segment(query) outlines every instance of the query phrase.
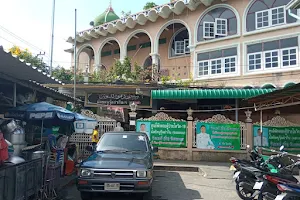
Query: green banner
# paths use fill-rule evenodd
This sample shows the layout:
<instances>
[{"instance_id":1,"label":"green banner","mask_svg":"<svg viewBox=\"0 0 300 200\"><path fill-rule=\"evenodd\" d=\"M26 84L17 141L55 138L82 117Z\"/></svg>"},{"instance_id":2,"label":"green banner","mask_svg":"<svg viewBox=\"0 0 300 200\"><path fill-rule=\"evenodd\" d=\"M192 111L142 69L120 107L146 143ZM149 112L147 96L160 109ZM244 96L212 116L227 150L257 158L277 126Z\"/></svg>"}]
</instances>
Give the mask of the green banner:
<instances>
[{"instance_id":1,"label":"green banner","mask_svg":"<svg viewBox=\"0 0 300 200\"><path fill-rule=\"evenodd\" d=\"M300 148L300 127L271 127L263 126L261 132L261 129L259 125L254 125L253 128L254 146L273 147L279 147L283 145L287 148Z\"/></svg>"},{"instance_id":2,"label":"green banner","mask_svg":"<svg viewBox=\"0 0 300 200\"><path fill-rule=\"evenodd\" d=\"M196 128L196 142L197 148L202 149L228 150L240 150L240 145L241 141L240 136L240 132L241 132L239 124L220 124L212 123L198 122Z\"/></svg>"},{"instance_id":3,"label":"green banner","mask_svg":"<svg viewBox=\"0 0 300 200\"><path fill-rule=\"evenodd\" d=\"M136 129L139 132L143 132L147 133L147 134L150 139L153 146L161 147L178 148L186 148L187 146L186 142L187 128L187 122L179 121L142 121L138 120L137 122Z\"/></svg>"}]
</instances>

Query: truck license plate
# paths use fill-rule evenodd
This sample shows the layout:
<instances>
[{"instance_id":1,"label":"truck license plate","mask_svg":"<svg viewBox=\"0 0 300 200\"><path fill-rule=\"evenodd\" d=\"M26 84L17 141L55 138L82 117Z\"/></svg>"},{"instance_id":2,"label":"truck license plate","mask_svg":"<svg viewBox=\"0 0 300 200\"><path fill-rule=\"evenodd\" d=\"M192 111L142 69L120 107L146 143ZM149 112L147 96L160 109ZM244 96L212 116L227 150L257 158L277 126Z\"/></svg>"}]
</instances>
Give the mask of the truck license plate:
<instances>
[{"instance_id":1,"label":"truck license plate","mask_svg":"<svg viewBox=\"0 0 300 200\"><path fill-rule=\"evenodd\" d=\"M120 190L120 183L105 183L104 186L104 190L109 191L116 191Z\"/></svg>"}]
</instances>

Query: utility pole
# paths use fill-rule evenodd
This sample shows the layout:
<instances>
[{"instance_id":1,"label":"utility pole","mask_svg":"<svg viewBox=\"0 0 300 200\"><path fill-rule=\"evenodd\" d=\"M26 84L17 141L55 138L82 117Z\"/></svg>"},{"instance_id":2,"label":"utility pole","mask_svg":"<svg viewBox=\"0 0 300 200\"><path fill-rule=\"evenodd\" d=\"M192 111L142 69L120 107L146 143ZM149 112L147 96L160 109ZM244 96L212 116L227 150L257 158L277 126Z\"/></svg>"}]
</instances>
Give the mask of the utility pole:
<instances>
[{"instance_id":1,"label":"utility pole","mask_svg":"<svg viewBox=\"0 0 300 200\"><path fill-rule=\"evenodd\" d=\"M51 50L50 63L49 74L52 75L53 58L53 52L54 36L54 29L55 13L55 0L53 0L52 16L52 26L51 41Z\"/></svg>"},{"instance_id":2,"label":"utility pole","mask_svg":"<svg viewBox=\"0 0 300 200\"><path fill-rule=\"evenodd\" d=\"M45 54L45 52L39 52L36 56L37 57L46 55ZM43 57L41 57L41 63L40 63L42 67L43 65ZM47 68L45 69L46 71L47 73Z\"/></svg>"},{"instance_id":3,"label":"utility pole","mask_svg":"<svg viewBox=\"0 0 300 200\"><path fill-rule=\"evenodd\" d=\"M77 47L76 49L77 43L77 9L75 9L75 30L74 45L74 106L76 102L75 100L76 98L76 78L77 62Z\"/></svg>"}]
</instances>

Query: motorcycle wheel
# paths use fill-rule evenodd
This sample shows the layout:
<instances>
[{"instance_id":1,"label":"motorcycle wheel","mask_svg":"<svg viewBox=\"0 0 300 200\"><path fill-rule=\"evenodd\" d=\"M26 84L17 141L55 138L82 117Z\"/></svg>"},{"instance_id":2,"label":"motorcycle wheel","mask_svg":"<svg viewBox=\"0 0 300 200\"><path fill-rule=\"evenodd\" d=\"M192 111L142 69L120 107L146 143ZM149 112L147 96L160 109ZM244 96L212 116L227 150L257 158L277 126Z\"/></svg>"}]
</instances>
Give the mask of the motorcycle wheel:
<instances>
[{"instance_id":1,"label":"motorcycle wheel","mask_svg":"<svg viewBox=\"0 0 300 200\"><path fill-rule=\"evenodd\" d=\"M241 185L239 184L243 182L238 182L236 185L236 190L239 197L244 200L251 200L254 198L250 197L253 195L254 191L250 191L246 189L241 186L239 186Z\"/></svg>"}]
</instances>

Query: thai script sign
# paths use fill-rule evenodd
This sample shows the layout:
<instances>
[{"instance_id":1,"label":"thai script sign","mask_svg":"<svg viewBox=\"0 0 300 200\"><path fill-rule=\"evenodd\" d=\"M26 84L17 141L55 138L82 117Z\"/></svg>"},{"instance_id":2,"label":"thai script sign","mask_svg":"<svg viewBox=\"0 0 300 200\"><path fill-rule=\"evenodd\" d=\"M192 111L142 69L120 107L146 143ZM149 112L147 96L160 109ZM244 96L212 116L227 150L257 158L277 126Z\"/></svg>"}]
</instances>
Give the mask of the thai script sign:
<instances>
[{"instance_id":1,"label":"thai script sign","mask_svg":"<svg viewBox=\"0 0 300 200\"><path fill-rule=\"evenodd\" d=\"M228 150L240 150L240 143L241 145L240 138L240 124L219 124L215 123L197 122L196 129L196 144L197 148L202 149Z\"/></svg>"},{"instance_id":2,"label":"thai script sign","mask_svg":"<svg viewBox=\"0 0 300 200\"><path fill-rule=\"evenodd\" d=\"M186 145L187 126L187 122L181 121L142 121L138 120L137 123L136 130L139 132L143 132L147 134L153 146L161 147L178 148L186 148L187 144Z\"/></svg>"},{"instance_id":3,"label":"thai script sign","mask_svg":"<svg viewBox=\"0 0 300 200\"><path fill-rule=\"evenodd\" d=\"M300 127L271 127L263 126L261 131L261 127L257 125L254 125L253 128L254 146L273 147L279 147L283 145L287 148L300 148Z\"/></svg>"},{"instance_id":4,"label":"thai script sign","mask_svg":"<svg viewBox=\"0 0 300 200\"><path fill-rule=\"evenodd\" d=\"M142 107L150 107L151 105L151 99L149 96L145 96L136 94L99 94L91 93L93 94L88 94L86 98L86 104L91 105L106 105L125 106L129 106L130 103L134 102L138 105Z\"/></svg>"}]
</instances>

